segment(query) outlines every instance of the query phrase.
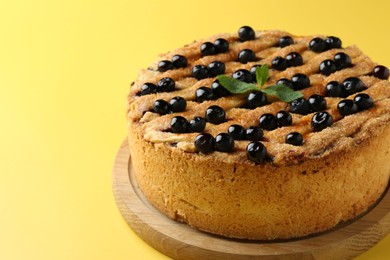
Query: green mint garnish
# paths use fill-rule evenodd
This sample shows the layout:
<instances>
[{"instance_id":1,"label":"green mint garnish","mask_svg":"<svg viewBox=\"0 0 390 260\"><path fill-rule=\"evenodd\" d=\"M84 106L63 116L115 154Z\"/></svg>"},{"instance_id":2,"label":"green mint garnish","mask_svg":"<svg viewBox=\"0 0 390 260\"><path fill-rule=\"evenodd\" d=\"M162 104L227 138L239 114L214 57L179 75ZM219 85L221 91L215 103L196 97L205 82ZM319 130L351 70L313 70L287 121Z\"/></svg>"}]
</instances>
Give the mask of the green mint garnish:
<instances>
[{"instance_id":1,"label":"green mint garnish","mask_svg":"<svg viewBox=\"0 0 390 260\"><path fill-rule=\"evenodd\" d=\"M239 80L228 77L224 75L220 75L217 77L220 84L224 87L230 92L234 94L243 94L252 91L261 91L266 94L274 96L281 100L285 102L290 102L298 98L303 96L301 92L292 90L291 88L283 84L273 85L266 88L261 88L265 84L269 77L269 71L268 66L264 64L260 67L256 67L256 78L258 85L244 82Z\"/></svg>"}]
</instances>

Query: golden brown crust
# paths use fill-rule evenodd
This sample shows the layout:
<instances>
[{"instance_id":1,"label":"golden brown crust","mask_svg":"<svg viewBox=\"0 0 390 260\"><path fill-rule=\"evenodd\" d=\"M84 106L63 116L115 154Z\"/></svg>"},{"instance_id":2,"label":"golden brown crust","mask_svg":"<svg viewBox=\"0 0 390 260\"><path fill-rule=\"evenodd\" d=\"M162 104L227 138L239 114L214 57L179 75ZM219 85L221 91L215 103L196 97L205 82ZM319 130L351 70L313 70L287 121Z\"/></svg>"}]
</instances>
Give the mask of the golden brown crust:
<instances>
[{"instance_id":1,"label":"golden brown crust","mask_svg":"<svg viewBox=\"0 0 390 260\"><path fill-rule=\"evenodd\" d=\"M381 195L388 183L390 168L388 162L390 151L390 83L368 75L376 65L355 46L331 50L318 54L308 50L308 43L314 36L298 37L282 31L256 31L257 40L240 43L235 35L229 34L215 35L205 40L199 41L163 55L146 70L141 71L128 96L128 117L129 141L136 177L141 189L153 204L170 217L187 223L198 229L230 237L253 239L268 239L297 237L319 232L332 228L340 222L351 219L363 212ZM375 102L373 108L342 118L336 107L341 98L327 98L327 111L335 121L333 125L319 132L313 132L309 124L314 113L306 115L293 114L293 125L264 132L266 149L272 161L257 165L247 159L245 149L249 141L235 141L234 151L230 153L215 152L207 155L197 153L193 143L197 133L176 134L166 131L173 116L181 115L188 119L204 115L205 110L212 105L218 105L226 111L227 122L217 125L207 123L205 131L214 135L226 131L231 124L239 124L245 127L256 125L260 116L265 113L274 113L288 108L288 104L280 101L254 109L239 108L245 103L245 95L234 95L200 103L195 102L195 90L202 86L210 86L214 78L199 80L190 77L192 66L199 64L206 65L215 60L224 61L228 75L240 68L248 69L255 64L271 64L272 59L278 56L284 57L292 51L300 52L305 62L302 66L291 67L282 72L271 70L266 87L275 83L279 78L290 78L297 73L303 73L310 76L311 87L301 91L306 98L314 94L323 94L326 83L335 80L340 82L349 77L359 77L368 88L362 92L369 94ZM352 59L353 67L341 70L326 76L318 73L318 67L321 61L333 58L334 54L341 51L347 53ZM151 112L155 99L169 100L177 95L187 99L187 107L184 112L160 116ZM162 77L170 77L176 81L176 91L138 96L141 86L146 82L157 83ZM230 42L230 52L211 56L200 57L199 46L206 41L213 41L221 36ZM190 66L161 73L156 70L158 61L171 58L176 53L187 57ZM261 60L244 64L235 61L239 50L251 48ZM293 131L301 132L305 140L302 146L292 146L284 142L284 136ZM282 48L274 47L281 36L292 36L295 44ZM347 97L352 99L356 94Z\"/></svg>"}]
</instances>

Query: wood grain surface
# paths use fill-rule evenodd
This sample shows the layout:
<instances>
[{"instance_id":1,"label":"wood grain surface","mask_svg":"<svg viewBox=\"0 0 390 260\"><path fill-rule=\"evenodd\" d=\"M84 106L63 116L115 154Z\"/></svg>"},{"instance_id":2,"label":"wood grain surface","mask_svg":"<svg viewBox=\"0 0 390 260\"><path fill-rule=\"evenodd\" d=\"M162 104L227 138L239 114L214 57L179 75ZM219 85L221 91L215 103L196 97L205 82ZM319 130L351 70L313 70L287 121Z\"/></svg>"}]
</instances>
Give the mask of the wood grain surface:
<instances>
[{"instance_id":1,"label":"wood grain surface","mask_svg":"<svg viewBox=\"0 0 390 260\"><path fill-rule=\"evenodd\" d=\"M152 206L144 197L137 184L132 171L130 153L126 139L120 147L115 160L113 171L113 191L118 208L128 224L145 242L166 255L175 259L311 259L350 259L366 251L383 238L390 231L390 195L386 192L380 201L367 213L352 221L339 225L335 229L318 235L296 240L267 242L261 241L245 241L233 239L228 239L198 231L168 218Z\"/></svg>"}]
</instances>

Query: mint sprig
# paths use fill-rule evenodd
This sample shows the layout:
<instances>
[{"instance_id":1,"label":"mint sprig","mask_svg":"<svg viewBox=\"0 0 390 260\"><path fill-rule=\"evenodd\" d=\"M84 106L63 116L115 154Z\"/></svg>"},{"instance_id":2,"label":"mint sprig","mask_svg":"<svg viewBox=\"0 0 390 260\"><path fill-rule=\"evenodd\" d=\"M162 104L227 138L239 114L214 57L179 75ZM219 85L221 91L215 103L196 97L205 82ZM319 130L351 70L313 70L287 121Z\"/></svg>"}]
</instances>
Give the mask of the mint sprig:
<instances>
[{"instance_id":1,"label":"mint sprig","mask_svg":"<svg viewBox=\"0 0 390 260\"><path fill-rule=\"evenodd\" d=\"M273 85L266 88L262 88L268 79L269 77L269 71L268 66L264 64L260 67L256 67L256 78L258 85L244 82L239 80L228 77L224 75L220 75L217 77L220 84L224 87L230 92L234 94L242 94L247 93L251 91L261 91L265 94L274 96L281 100L285 102L290 102L304 95L301 92L292 90L291 88L283 84Z\"/></svg>"}]
</instances>

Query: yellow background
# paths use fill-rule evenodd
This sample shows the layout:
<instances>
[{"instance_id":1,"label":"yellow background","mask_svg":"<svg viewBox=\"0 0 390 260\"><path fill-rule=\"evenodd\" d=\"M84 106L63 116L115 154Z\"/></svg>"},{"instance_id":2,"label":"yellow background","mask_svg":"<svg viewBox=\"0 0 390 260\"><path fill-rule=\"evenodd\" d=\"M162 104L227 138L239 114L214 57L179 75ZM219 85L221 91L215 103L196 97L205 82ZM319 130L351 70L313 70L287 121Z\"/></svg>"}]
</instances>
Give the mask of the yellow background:
<instances>
[{"instance_id":1,"label":"yellow background","mask_svg":"<svg viewBox=\"0 0 390 260\"><path fill-rule=\"evenodd\" d=\"M0 5L0 259L167 259L163 255L151 248L135 235L122 218L116 207L111 190L111 172L115 154L126 133L125 110L125 98L131 81L136 77L138 69L145 67L159 54L193 41L220 32L236 32L241 25L249 25L257 29L282 29L297 34L332 34L340 37L346 45L355 43L378 63L390 65L389 13L390 1L343 1L339 0L307 1L270 0L264 1L130 1L108 0L31 1L1 0ZM390 259L390 235L373 248L357 259Z\"/></svg>"}]
</instances>

